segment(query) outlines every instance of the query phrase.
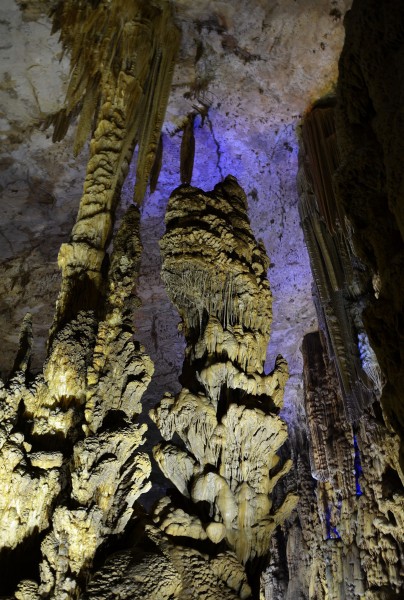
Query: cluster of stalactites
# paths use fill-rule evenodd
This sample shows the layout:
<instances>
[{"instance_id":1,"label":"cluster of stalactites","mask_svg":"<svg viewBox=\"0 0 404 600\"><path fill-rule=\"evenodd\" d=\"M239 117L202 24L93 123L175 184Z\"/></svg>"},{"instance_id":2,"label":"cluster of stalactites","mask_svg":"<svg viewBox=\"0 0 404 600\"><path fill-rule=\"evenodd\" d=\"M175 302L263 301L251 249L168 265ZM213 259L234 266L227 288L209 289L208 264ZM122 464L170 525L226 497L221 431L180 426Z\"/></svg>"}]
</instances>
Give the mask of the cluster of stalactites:
<instances>
[{"instance_id":1,"label":"cluster of stalactites","mask_svg":"<svg viewBox=\"0 0 404 600\"><path fill-rule=\"evenodd\" d=\"M135 193L137 201L142 200L156 154L169 93L175 58L179 47L179 31L173 22L170 4L165 0L146 2L142 0L100 0L94 3L83 0L61 0L53 10L53 32L59 30L63 48L71 53L71 74L64 108L49 120L55 125L54 140L63 139L72 118L81 113L76 134L75 153L79 152L95 124L100 121L105 104L123 107L124 126L130 136L130 145L136 142L139 146Z\"/></svg>"},{"instance_id":2,"label":"cluster of stalactites","mask_svg":"<svg viewBox=\"0 0 404 600\"><path fill-rule=\"evenodd\" d=\"M336 136L333 106L317 106L305 116L302 134L305 152L303 160L305 172L309 179L318 203L320 213L330 234L336 233L338 226L345 231L345 219L339 203L335 201L333 182L333 176L340 161Z\"/></svg>"},{"instance_id":3,"label":"cluster of stalactites","mask_svg":"<svg viewBox=\"0 0 404 600\"><path fill-rule=\"evenodd\" d=\"M161 243L163 258L162 276L169 295L178 309L183 320L187 342L187 379L194 391L185 387L175 398L168 394L151 414L166 441L155 448L155 456L164 473L195 507L202 501L210 506L209 518L205 515L187 531L186 520L172 507L163 511L165 517L156 519L170 535L198 536L216 544L224 540L242 564L267 553L272 532L289 514L298 499L291 493L281 506L274 509L271 499L271 493L278 480L291 469L291 461L281 462L277 452L287 439L287 427L278 415L288 374L286 362L279 356L272 374L262 374L271 323L271 295L266 274L268 263L263 247L255 241L248 219L245 194L234 177L229 176L211 192L206 193L199 189L183 186L173 192L168 204L166 220L167 228ZM183 441L183 450L171 442L175 434Z\"/></svg>"},{"instance_id":4,"label":"cluster of stalactites","mask_svg":"<svg viewBox=\"0 0 404 600\"><path fill-rule=\"evenodd\" d=\"M170 6L166 1L148 3L138 0L131 2L120 0L89 2L82 0L66 0L58 4L54 12L54 29L59 30L63 47L71 52L71 74L64 108L49 119L55 126L54 139L61 139L74 115L81 112L76 135L76 152L91 133L90 152L79 212L68 243L62 244L57 261L62 271L62 284L49 342L66 323L76 316L79 308L98 311L103 288L102 267L104 263L106 249L112 237L115 209L135 146L139 144L135 191L135 200L142 201L159 145L160 132L165 113L179 40L179 33L173 22Z\"/></svg>"}]
</instances>

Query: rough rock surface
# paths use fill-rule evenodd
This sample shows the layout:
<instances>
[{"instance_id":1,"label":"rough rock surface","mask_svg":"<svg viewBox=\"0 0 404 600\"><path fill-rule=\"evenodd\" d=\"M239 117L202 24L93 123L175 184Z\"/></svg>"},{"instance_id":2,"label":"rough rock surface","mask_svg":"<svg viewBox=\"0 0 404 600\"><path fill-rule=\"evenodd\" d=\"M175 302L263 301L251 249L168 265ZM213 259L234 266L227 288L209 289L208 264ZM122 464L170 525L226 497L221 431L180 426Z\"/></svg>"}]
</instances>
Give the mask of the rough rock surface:
<instances>
[{"instance_id":1,"label":"rough rock surface","mask_svg":"<svg viewBox=\"0 0 404 600\"><path fill-rule=\"evenodd\" d=\"M135 144L139 145L138 163L136 175L135 196L138 202L142 200L156 152L171 83L174 58L178 47L179 33L173 22L169 5L164 2L148 6L133 2L126 10L126 19L120 18L124 8L119 1L94 5L74 0L57 3L53 17L54 30L59 30L63 48L71 53L70 79L63 108L47 120L54 125L53 142L63 138L74 115L81 112L76 132L75 153L79 152L91 133L86 175L77 218L68 243L62 245L57 259L62 272L62 288L58 297L56 314L51 333L51 339L67 319L76 312L77 297L82 309L96 309L99 296L102 292L102 272L107 246L112 234L116 208Z\"/></svg>"},{"instance_id":2,"label":"rough rock surface","mask_svg":"<svg viewBox=\"0 0 404 600\"><path fill-rule=\"evenodd\" d=\"M341 59L336 132L332 121L333 109L329 102L314 109L304 120L302 163L305 173L300 172L301 214L317 289L319 318L323 333L306 335L303 345L305 364L305 400L309 434L308 443L295 429L293 448L300 500L295 521L282 536L274 537L275 550L266 575L266 595L274 599L279 592L288 598L400 598L403 594L403 540L400 517L404 495L402 466L400 462L401 413L400 360L400 333L396 314L402 286L399 275L383 287L392 264L398 264L404 245L398 236L399 210L393 211L388 201L393 186L387 180L400 181L401 173L394 143L389 146L388 159L383 158L382 145L391 134L385 119L401 114L394 97L376 105L376 97L389 86L388 68L401 51L402 10L393 1L388 7L357 1L347 17L347 39ZM376 58L374 51L385 43L392 53ZM363 392L353 389L359 385L369 389L371 395L365 403ZM369 379L364 379L357 365L358 354ZM381 369L372 353L367 334L376 352ZM381 62L387 67L387 79L380 69ZM288 565L286 576L281 569L285 559ZM354 390L347 407L347 390ZM379 314L377 322L369 317ZM386 235L392 242L386 247Z\"/></svg>"},{"instance_id":3,"label":"rough rock surface","mask_svg":"<svg viewBox=\"0 0 404 600\"><path fill-rule=\"evenodd\" d=\"M87 582L97 550L105 541L122 534L133 515L133 506L139 496L149 489L150 460L147 455L139 452L147 426L135 423L141 408L140 400L151 378L153 366L143 349L133 338L133 308L138 303L133 291L140 265L139 212L133 205L126 211L115 234L112 252L107 254L117 203L125 174L129 151L133 149L133 135L128 126L127 110L130 102L123 92L126 88L141 87L144 83L137 73L130 72L130 62L123 60L116 87L108 78L100 102L100 114L91 140L87 174L76 223L73 228L70 243L62 245L59 256L62 278L54 322L48 342L49 354L42 373L32 378L29 369L32 347L32 332L29 317L24 319L19 349L11 378L2 389L1 409L3 481L4 499L1 508L1 549L2 593L14 593L19 600L45 597L62 599L77 598ZM36 548L38 565L34 559L19 571L12 563L16 550L23 553L31 544ZM78 94L74 84L67 96L67 103ZM64 123L58 119L56 130L58 136ZM125 83L123 91L118 83L122 78ZM78 81L73 70L72 81Z\"/></svg>"}]
</instances>

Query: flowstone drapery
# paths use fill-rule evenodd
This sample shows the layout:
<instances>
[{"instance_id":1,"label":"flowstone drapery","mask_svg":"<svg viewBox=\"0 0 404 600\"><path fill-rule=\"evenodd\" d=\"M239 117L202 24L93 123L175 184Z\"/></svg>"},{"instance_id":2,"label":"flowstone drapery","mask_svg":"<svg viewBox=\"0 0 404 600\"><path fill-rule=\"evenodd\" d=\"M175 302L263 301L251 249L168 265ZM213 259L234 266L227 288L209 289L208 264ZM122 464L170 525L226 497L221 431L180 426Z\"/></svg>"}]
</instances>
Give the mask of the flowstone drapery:
<instances>
[{"instance_id":1,"label":"flowstone drapery","mask_svg":"<svg viewBox=\"0 0 404 600\"><path fill-rule=\"evenodd\" d=\"M370 286L371 276L369 271L355 254L352 242L352 228L334 191L334 175L340 163L335 128L335 110L332 102L328 98L328 104L315 106L306 116L302 124L302 140L300 152L300 166L298 178L299 190L299 212L314 279L314 294L320 327L327 342L329 353L335 364L344 402L342 407L348 420L354 421L359 419L368 405L381 394L382 382L381 372L373 351L367 342L362 315Z\"/></svg>"},{"instance_id":2,"label":"flowstone drapery","mask_svg":"<svg viewBox=\"0 0 404 600\"><path fill-rule=\"evenodd\" d=\"M287 374L287 362L279 355L274 370L266 376L263 369L271 322L271 295L266 274L268 263L263 247L255 241L248 221L246 196L234 177L229 176L211 192L185 186L178 188L170 198L166 215L166 232L161 242L163 261L162 276L170 296L180 312L187 345L182 377L183 389L175 398L167 394L151 414L166 442L155 447L154 455L164 473L190 503L185 503L192 514L184 512L166 499L162 500L155 514L155 520L170 537L183 536L210 541L219 548L222 541L233 551L241 564L249 564L268 553L271 535L276 527L288 517L297 500L295 494L288 495L281 506L272 505L271 493L278 480L289 471L292 461L281 462L277 452L287 438L287 427L279 416Z\"/></svg>"}]
</instances>

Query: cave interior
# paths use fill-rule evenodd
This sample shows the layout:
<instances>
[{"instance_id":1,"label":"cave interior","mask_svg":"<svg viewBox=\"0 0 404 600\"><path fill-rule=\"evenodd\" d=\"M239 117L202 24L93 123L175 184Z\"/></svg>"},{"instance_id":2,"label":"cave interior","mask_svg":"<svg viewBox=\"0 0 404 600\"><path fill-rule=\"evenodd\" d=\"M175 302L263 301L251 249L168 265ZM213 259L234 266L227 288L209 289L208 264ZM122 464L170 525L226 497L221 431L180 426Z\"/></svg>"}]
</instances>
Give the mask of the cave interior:
<instances>
[{"instance_id":1,"label":"cave interior","mask_svg":"<svg viewBox=\"0 0 404 600\"><path fill-rule=\"evenodd\" d=\"M290 600L398 600L404 596L404 250L404 9L401 0L230 0L3 0L0 7L0 192L2 207L0 230L0 599Z\"/></svg>"}]
</instances>

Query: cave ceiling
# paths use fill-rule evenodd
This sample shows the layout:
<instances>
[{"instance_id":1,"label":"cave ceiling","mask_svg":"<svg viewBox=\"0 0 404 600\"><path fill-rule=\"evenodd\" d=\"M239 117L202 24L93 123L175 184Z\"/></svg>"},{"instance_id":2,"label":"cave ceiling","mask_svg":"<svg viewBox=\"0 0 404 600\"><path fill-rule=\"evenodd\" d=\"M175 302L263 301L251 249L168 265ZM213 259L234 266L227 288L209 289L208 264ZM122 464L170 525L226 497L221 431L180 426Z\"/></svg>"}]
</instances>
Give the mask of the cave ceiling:
<instances>
[{"instance_id":1,"label":"cave ceiling","mask_svg":"<svg viewBox=\"0 0 404 600\"><path fill-rule=\"evenodd\" d=\"M348 0L234 0L230 2L177 0L173 3L176 21L183 34L163 129L163 159L159 180L154 194L147 191L141 207L141 230L143 253L138 290L142 303L134 315L137 335L155 364L155 377L145 397L152 407L163 390L178 391L177 377L183 360L184 342L177 330L179 318L161 283L159 240L164 232L164 216L169 195L180 183L180 150L184 126L190 116L194 119L195 152L192 185L208 190L230 173L235 176L247 194L251 224L255 237L263 241L271 262L268 272L274 299L272 334L267 359L270 370L279 351L287 358L291 376L285 392L285 416L292 421L302 412L301 344L304 334L317 328L311 290L312 280L298 215L296 184L299 124L303 115L317 99L333 92L337 77L337 64L344 38L343 17L352 2ZM81 196L88 153L86 146L76 158L73 154L74 124L63 141L52 143L52 129L43 130L44 119L62 107L69 75L69 57L63 53L57 34L51 36L51 21L47 15L52 2L2 0L0 8L0 190L2 209L0 224L0 371L3 376L10 370L18 344L20 323L27 312L33 313L35 345L32 369L39 370L45 354L45 343L61 281L56 257L60 246L69 236ZM123 189L122 207L132 203L135 167L133 163Z\"/></svg>"}]
</instances>

